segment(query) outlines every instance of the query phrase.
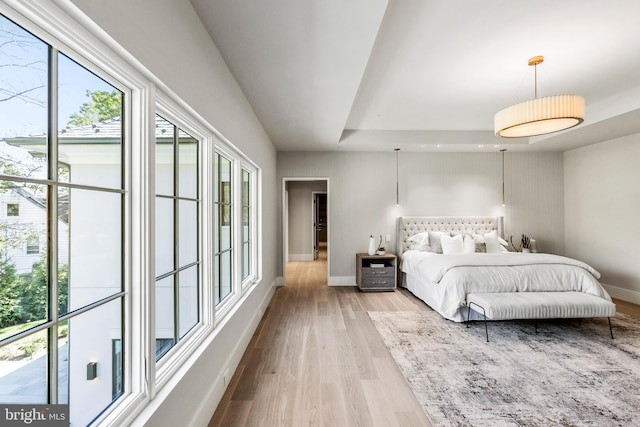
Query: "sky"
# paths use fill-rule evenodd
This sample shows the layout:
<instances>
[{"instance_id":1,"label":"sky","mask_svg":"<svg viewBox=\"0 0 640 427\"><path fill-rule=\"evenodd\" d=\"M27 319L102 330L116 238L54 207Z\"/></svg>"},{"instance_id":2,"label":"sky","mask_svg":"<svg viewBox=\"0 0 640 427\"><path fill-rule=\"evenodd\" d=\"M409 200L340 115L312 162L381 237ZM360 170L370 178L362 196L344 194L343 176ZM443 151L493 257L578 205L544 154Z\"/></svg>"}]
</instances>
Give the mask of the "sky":
<instances>
[{"instance_id":1,"label":"sky","mask_svg":"<svg viewBox=\"0 0 640 427\"><path fill-rule=\"evenodd\" d=\"M0 15L0 138L45 133L47 125L47 87L48 47L49 46ZM78 111L81 105L89 99L86 95L87 90L113 91L115 88L64 55L58 54L58 84L59 98L58 113L59 117L58 124L60 129L65 128L70 115ZM25 91L24 96L10 98L12 93Z\"/></svg>"}]
</instances>

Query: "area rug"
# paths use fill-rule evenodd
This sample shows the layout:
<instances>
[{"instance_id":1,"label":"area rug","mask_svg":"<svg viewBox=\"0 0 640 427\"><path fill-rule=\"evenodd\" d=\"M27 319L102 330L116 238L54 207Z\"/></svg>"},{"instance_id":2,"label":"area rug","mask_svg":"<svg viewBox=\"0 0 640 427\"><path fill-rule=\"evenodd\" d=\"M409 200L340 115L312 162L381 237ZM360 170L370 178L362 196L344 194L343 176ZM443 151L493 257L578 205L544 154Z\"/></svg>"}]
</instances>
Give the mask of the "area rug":
<instances>
[{"instance_id":1,"label":"area rug","mask_svg":"<svg viewBox=\"0 0 640 427\"><path fill-rule=\"evenodd\" d=\"M370 317L425 411L434 426L640 426L640 321L619 313L612 321L615 339L610 339L607 319L587 319L580 321L543 321L538 323L538 334L533 322L521 321L489 322L489 343L486 342L483 322L472 322L470 326L446 320L433 311L412 311L408 312L369 312Z\"/></svg>"}]
</instances>

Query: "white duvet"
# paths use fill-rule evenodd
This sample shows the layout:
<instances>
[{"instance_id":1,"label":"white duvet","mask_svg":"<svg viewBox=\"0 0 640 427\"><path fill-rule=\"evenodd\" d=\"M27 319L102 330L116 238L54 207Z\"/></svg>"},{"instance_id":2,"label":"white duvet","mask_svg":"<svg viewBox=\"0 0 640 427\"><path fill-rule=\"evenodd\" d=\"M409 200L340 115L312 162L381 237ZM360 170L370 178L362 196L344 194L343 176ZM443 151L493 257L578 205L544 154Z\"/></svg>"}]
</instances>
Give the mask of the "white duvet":
<instances>
[{"instance_id":1,"label":"white duvet","mask_svg":"<svg viewBox=\"0 0 640 427\"><path fill-rule=\"evenodd\" d=\"M600 274L594 268L578 260L550 254L534 253L484 253L444 255L421 251L406 251L402 256L401 269L406 275L407 288L446 318L455 321L465 321L466 311L461 310L466 304L466 294L474 292L501 292L576 291L590 294L612 300L598 281Z\"/></svg>"}]
</instances>

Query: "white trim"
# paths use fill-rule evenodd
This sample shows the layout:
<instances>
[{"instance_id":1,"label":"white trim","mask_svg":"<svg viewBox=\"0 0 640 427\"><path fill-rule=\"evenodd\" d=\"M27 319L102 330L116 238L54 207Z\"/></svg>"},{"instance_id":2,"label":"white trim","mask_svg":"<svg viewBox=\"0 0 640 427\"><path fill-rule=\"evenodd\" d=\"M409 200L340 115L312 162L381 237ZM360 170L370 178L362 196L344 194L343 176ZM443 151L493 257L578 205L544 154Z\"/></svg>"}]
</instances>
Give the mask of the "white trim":
<instances>
[{"instance_id":1,"label":"white trim","mask_svg":"<svg viewBox=\"0 0 640 427\"><path fill-rule=\"evenodd\" d=\"M330 233L331 226L330 207L330 177L282 177L281 192L281 215L282 239L282 246L283 250L282 257L283 287L286 282L286 265L288 260L294 261L293 256L285 252L288 247L288 199L287 182L304 181L326 181L327 207L327 276L329 276L330 270L330 254L331 250ZM313 260L313 252L311 255L311 260Z\"/></svg>"},{"instance_id":2,"label":"white trim","mask_svg":"<svg viewBox=\"0 0 640 427\"><path fill-rule=\"evenodd\" d=\"M245 170L249 173L249 186L250 192L249 209L250 207L249 221L250 237L249 235L250 253L250 275L244 280L242 276L242 265L240 265L240 275L242 292L246 292L248 288L258 283L258 252L257 243L259 234L258 231L258 222L257 220L258 212L257 208L258 202L257 184L258 180L258 170L253 163L248 163L244 158L240 160L240 178L242 178L242 172ZM244 207L242 203L242 187L239 192L240 200L239 223L242 229L242 210ZM242 231L240 234L240 247L241 251L240 258L242 261L243 253ZM243 179L240 179L241 184Z\"/></svg>"},{"instance_id":3,"label":"white trim","mask_svg":"<svg viewBox=\"0 0 640 427\"><path fill-rule=\"evenodd\" d=\"M149 376L156 381L150 381L150 395L152 400L156 394L178 371L189 358L191 354L198 349L206 337L214 329L210 307L208 304L210 288L205 280L207 273L204 266L206 262L203 258L207 252L206 239L200 237L199 242L198 254L199 266L198 272L199 280L198 286L199 314L199 322L162 357L159 361L155 362L155 351L151 356L155 370L155 376ZM158 92L155 105L156 113L176 127L186 132L198 141L198 179L199 194L197 194L198 201L198 215L200 219L198 226L198 236L207 236L207 224L204 219L207 203L205 190L206 186L204 148L212 138L207 135L208 131L202 124L192 118L169 98ZM152 147L149 151L149 156L154 158L152 179L155 187L155 132L154 130ZM155 324L157 306L154 304L150 309L150 315L149 320ZM157 329L153 326L149 332L151 343L155 343ZM155 203L156 199L154 193L154 214L149 222L155 224ZM155 274L153 282L155 291ZM153 118L155 123L155 113Z\"/></svg>"},{"instance_id":4,"label":"white trim","mask_svg":"<svg viewBox=\"0 0 640 427\"><path fill-rule=\"evenodd\" d=\"M640 304L640 291L631 290L610 285L602 283L602 285L612 297L636 304Z\"/></svg>"},{"instance_id":5,"label":"white trim","mask_svg":"<svg viewBox=\"0 0 640 427\"><path fill-rule=\"evenodd\" d=\"M331 276L328 278L328 282L329 286L357 286L356 284L356 280L355 276Z\"/></svg>"},{"instance_id":6,"label":"white trim","mask_svg":"<svg viewBox=\"0 0 640 427\"><path fill-rule=\"evenodd\" d=\"M314 261L314 255L312 254L289 254L289 261Z\"/></svg>"},{"instance_id":7,"label":"white trim","mask_svg":"<svg viewBox=\"0 0 640 427\"><path fill-rule=\"evenodd\" d=\"M124 343L126 347L125 394L110 406L94 421L94 425L109 426L128 425L150 417L213 341L228 322L257 287L253 285L262 281L262 171L257 165L187 104L69 0L34 1L16 0L1 0L0 11L10 19L128 95L130 102L123 118L126 125L125 192L125 238L123 255L125 276ZM155 359L155 201L155 108L167 119L200 141L199 177L200 183L200 248L201 276L200 321L187 338L176 344L157 366ZM252 248L255 252L253 276L242 287L241 280L235 280L235 293L216 309L212 290L213 267L211 258L213 213L211 209L212 185L212 153L217 148L233 161L235 172L242 166L252 172L254 222ZM273 292L274 283L263 300L255 320L250 323L230 358L236 366ZM212 413L219 400L202 406L196 417L203 420ZM236 244L234 260L237 270L238 248ZM239 182L234 171L235 187Z\"/></svg>"},{"instance_id":8,"label":"white trim","mask_svg":"<svg viewBox=\"0 0 640 427\"><path fill-rule=\"evenodd\" d=\"M154 131L148 117L153 114L154 86L110 47L107 37L94 35L102 32L98 26L89 20L70 2L58 0L53 2L26 2L18 0L4 0L0 5L0 12L19 25L83 66L126 94L130 101L125 107L124 120L131 123L125 127L126 155L124 160L125 176L125 210L123 267L125 284L124 333L123 337L126 357L125 394L98 416L94 423L104 425L122 425L134 417L149 400L149 396L144 379L154 373L149 363L144 363L149 354L150 348L146 318L153 297L148 287L132 285L153 283L149 275L153 267L153 260L141 255L147 253L153 240L153 229L147 218L154 211L149 199L150 190L153 190L153 180L149 179L149 162L148 143ZM138 174L131 174L132 169L139 170Z\"/></svg>"},{"instance_id":9,"label":"white trim","mask_svg":"<svg viewBox=\"0 0 640 427\"><path fill-rule=\"evenodd\" d=\"M199 407L199 411L190 419L189 425L207 425L222 397L226 388L223 376L227 369L231 372L235 372L244 353L275 291L275 284L272 284L262 300L258 310L247 325L243 333L239 336L233 351L229 354L221 372L206 393L198 397L202 403ZM232 319L234 314L242 307L243 303L252 293L257 288L253 287L240 300L232 309L228 316L223 319L213 332L208 334L203 344L193 353L185 364L169 382L144 409L132 424L136 426L147 425L148 421L154 414L185 374L214 342L227 323Z\"/></svg>"},{"instance_id":10,"label":"white trim","mask_svg":"<svg viewBox=\"0 0 640 427\"><path fill-rule=\"evenodd\" d=\"M258 311L256 311L244 331L238 338L233 350L229 355L222 370L209 389L202 395L201 404L191 420L190 425L208 425L211 417L221 400L229 384L224 378L225 372L229 371L229 377L227 381L234 375L247 348L272 298L276 288L275 281L271 286L261 302ZM242 304L237 304L238 308Z\"/></svg>"}]
</instances>

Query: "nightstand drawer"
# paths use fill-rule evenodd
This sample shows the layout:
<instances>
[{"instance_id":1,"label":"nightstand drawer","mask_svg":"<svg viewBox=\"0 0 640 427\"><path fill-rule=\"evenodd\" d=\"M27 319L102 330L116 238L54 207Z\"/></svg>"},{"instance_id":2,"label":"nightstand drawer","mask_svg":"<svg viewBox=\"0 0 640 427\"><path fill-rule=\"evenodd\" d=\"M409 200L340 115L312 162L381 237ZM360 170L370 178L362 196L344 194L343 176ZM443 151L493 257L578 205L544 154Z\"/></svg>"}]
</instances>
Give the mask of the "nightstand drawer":
<instances>
[{"instance_id":1,"label":"nightstand drawer","mask_svg":"<svg viewBox=\"0 0 640 427\"><path fill-rule=\"evenodd\" d=\"M386 290L395 288L395 277L390 277L386 278L372 278L364 279L360 287L363 290L369 290L384 289Z\"/></svg>"},{"instance_id":2,"label":"nightstand drawer","mask_svg":"<svg viewBox=\"0 0 640 427\"><path fill-rule=\"evenodd\" d=\"M371 279L386 279L384 278L395 279L395 267L390 266L388 267L375 268L371 267L362 267L362 276L364 280Z\"/></svg>"}]
</instances>

